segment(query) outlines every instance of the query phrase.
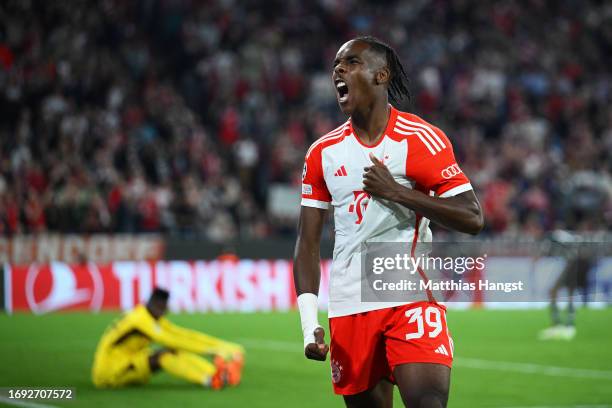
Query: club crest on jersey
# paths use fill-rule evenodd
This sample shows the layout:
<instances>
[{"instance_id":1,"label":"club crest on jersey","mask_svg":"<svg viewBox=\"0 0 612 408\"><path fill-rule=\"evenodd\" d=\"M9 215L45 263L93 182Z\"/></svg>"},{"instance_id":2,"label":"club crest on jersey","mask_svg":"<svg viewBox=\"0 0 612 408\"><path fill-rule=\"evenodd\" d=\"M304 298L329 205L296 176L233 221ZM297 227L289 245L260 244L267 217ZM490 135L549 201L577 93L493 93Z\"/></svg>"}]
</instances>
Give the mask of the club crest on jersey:
<instances>
[{"instance_id":1,"label":"club crest on jersey","mask_svg":"<svg viewBox=\"0 0 612 408\"><path fill-rule=\"evenodd\" d=\"M366 209L369 202L370 195L361 189L357 191L353 191L354 199L352 203L350 204L348 209L349 213L355 213L357 217L356 224L361 224Z\"/></svg>"},{"instance_id":2,"label":"club crest on jersey","mask_svg":"<svg viewBox=\"0 0 612 408\"><path fill-rule=\"evenodd\" d=\"M335 385L341 381L343 368L337 360L332 360L331 363L331 375L332 381Z\"/></svg>"}]
</instances>

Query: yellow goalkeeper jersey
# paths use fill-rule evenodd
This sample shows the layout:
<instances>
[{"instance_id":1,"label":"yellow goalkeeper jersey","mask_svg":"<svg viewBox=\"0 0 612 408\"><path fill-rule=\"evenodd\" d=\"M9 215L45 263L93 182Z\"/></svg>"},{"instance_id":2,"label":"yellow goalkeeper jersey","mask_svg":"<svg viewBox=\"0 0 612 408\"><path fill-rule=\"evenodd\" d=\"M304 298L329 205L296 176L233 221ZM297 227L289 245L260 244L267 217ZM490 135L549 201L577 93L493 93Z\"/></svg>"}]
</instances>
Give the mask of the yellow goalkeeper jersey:
<instances>
[{"instance_id":1,"label":"yellow goalkeeper jersey","mask_svg":"<svg viewBox=\"0 0 612 408\"><path fill-rule=\"evenodd\" d=\"M218 348L223 348L223 342L213 337L174 325L164 317L157 320L152 316L144 305L139 306L115 320L112 324L108 326L97 346L96 355L103 355L113 351L120 350L129 354L137 352L149 347L153 342L170 349L190 351L196 353L216 353Z\"/></svg>"}]
</instances>

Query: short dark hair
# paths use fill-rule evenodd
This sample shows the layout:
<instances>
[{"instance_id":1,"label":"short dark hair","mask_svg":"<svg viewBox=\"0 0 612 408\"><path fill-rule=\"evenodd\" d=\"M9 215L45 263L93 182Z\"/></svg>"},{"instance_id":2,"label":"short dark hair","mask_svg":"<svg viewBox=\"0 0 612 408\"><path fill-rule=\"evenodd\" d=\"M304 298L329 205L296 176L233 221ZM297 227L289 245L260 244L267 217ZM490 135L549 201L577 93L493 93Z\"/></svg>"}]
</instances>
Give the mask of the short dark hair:
<instances>
[{"instance_id":1,"label":"short dark hair","mask_svg":"<svg viewBox=\"0 0 612 408\"><path fill-rule=\"evenodd\" d=\"M169 298L169 293L167 290L157 287L152 291L150 298L150 301L158 301L167 302Z\"/></svg>"},{"instance_id":2,"label":"short dark hair","mask_svg":"<svg viewBox=\"0 0 612 408\"><path fill-rule=\"evenodd\" d=\"M409 80L407 75L397 53L392 47L375 37L371 36L360 36L353 39L367 43L373 51L385 57L388 68L390 72L390 77L388 89L388 95L394 106L402 105L410 102L411 96L409 90Z\"/></svg>"}]
</instances>

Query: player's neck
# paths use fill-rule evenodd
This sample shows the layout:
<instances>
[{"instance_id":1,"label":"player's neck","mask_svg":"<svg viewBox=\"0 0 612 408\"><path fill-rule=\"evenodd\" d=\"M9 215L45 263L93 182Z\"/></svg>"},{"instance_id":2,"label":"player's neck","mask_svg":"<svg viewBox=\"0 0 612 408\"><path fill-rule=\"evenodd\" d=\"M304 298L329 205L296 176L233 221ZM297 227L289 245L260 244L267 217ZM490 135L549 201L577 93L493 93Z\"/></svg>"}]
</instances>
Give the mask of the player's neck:
<instances>
[{"instance_id":1,"label":"player's neck","mask_svg":"<svg viewBox=\"0 0 612 408\"><path fill-rule=\"evenodd\" d=\"M363 143L367 145L375 145L383 135L388 123L391 111L387 101L381 101L381 103L377 103L370 107L364 111L355 111L351 116L351 124L356 135L361 141Z\"/></svg>"}]
</instances>

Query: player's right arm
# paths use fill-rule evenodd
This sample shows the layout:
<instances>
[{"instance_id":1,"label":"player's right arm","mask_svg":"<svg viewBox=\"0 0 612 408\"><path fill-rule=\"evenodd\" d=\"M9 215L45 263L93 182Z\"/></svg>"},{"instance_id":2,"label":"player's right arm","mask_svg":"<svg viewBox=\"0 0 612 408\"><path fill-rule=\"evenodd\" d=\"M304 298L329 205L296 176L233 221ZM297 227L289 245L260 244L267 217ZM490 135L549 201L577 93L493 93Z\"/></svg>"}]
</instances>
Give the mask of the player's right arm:
<instances>
[{"instance_id":1,"label":"player's right arm","mask_svg":"<svg viewBox=\"0 0 612 408\"><path fill-rule=\"evenodd\" d=\"M318 322L318 294L320 279L320 246L321 236L331 197L324 180L321 159L321 149L311 148L306 156L302 180L302 200L294 258L293 273L304 340L305 356L310 359L325 361L329 346L325 344L324 331Z\"/></svg>"},{"instance_id":2,"label":"player's right arm","mask_svg":"<svg viewBox=\"0 0 612 408\"><path fill-rule=\"evenodd\" d=\"M298 228L298 234L294 257L294 266L293 270L296 293L297 294L304 339L305 354L307 358L324 361L329 348L324 339L324 329L319 325L317 316L318 310L317 297L320 280L320 238L327 211L317 208L302 206Z\"/></svg>"}]
</instances>

